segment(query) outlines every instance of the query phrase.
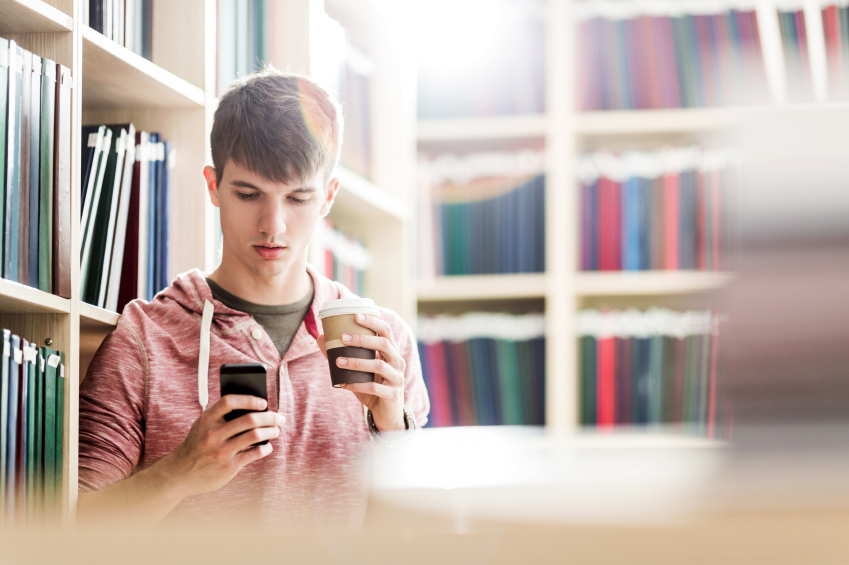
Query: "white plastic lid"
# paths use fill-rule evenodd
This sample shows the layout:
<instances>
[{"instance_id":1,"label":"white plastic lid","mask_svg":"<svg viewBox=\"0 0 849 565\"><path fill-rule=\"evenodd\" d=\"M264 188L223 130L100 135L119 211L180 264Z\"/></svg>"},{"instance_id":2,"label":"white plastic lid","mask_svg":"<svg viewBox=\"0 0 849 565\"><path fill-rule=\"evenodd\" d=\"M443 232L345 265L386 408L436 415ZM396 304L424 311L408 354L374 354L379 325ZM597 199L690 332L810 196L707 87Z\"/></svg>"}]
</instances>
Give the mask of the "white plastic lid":
<instances>
[{"instance_id":1,"label":"white plastic lid","mask_svg":"<svg viewBox=\"0 0 849 565\"><path fill-rule=\"evenodd\" d=\"M325 302L319 314L320 319L332 316L346 314L367 314L376 316L380 315L379 310L372 299L364 298L354 298L350 299L342 299L332 300Z\"/></svg>"}]
</instances>

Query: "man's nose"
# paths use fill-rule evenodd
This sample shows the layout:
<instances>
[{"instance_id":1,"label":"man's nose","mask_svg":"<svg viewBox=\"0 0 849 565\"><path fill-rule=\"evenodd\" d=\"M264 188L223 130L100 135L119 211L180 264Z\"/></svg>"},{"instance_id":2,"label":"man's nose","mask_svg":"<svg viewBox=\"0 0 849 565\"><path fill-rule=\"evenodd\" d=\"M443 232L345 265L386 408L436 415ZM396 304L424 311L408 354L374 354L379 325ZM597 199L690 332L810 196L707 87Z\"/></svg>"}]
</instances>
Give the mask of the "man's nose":
<instances>
[{"instance_id":1,"label":"man's nose","mask_svg":"<svg viewBox=\"0 0 849 565\"><path fill-rule=\"evenodd\" d=\"M264 207L260 220L259 230L263 233L273 237L285 233L287 228L285 207L279 204L271 204Z\"/></svg>"}]
</instances>

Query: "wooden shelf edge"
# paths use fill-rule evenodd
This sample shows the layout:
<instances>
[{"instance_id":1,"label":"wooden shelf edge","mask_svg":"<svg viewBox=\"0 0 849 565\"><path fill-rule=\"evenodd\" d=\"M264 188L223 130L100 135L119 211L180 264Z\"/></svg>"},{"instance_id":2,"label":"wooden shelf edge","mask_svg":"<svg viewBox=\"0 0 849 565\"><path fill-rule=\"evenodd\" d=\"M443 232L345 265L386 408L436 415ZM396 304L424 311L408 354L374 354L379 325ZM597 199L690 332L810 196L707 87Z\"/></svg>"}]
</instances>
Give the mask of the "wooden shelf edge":
<instances>
[{"instance_id":1,"label":"wooden shelf edge","mask_svg":"<svg viewBox=\"0 0 849 565\"><path fill-rule=\"evenodd\" d=\"M82 26L83 46L83 64L85 68L87 50L97 49L100 55L109 57L154 83L160 88L172 94L170 101L154 100L146 100L145 105L160 107L194 107L200 109L204 107L206 100L206 94L202 89L177 76L139 55L107 38L102 34L87 26ZM137 101L129 101L122 106L135 106Z\"/></svg>"},{"instance_id":2,"label":"wooden shelf edge","mask_svg":"<svg viewBox=\"0 0 849 565\"><path fill-rule=\"evenodd\" d=\"M720 272L682 271L638 271L636 272L581 272L576 275L575 293L579 296L640 296L686 294L719 289L729 284L733 278L733 274Z\"/></svg>"},{"instance_id":3,"label":"wooden shelf edge","mask_svg":"<svg viewBox=\"0 0 849 565\"><path fill-rule=\"evenodd\" d=\"M420 281L417 285L417 296L419 302L453 301L468 300L500 300L545 298L547 281L545 273L521 273L517 274L470 275L441 276L427 281Z\"/></svg>"},{"instance_id":4,"label":"wooden shelf edge","mask_svg":"<svg viewBox=\"0 0 849 565\"><path fill-rule=\"evenodd\" d=\"M398 219L407 219L411 214L410 207L398 197L377 185L342 166L338 166L334 174L340 181L340 193L344 192L356 198L358 203L367 205L383 213Z\"/></svg>"},{"instance_id":5,"label":"wooden shelf edge","mask_svg":"<svg viewBox=\"0 0 849 565\"><path fill-rule=\"evenodd\" d=\"M15 282L0 278L0 313L7 314L70 314L70 300Z\"/></svg>"},{"instance_id":6,"label":"wooden shelf edge","mask_svg":"<svg viewBox=\"0 0 849 565\"><path fill-rule=\"evenodd\" d=\"M0 24L0 33L6 34L17 33L68 32L73 31L73 18L41 0L0 0L0 13L4 14L3 20Z\"/></svg>"},{"instance_id":7,"label":"wooden shelf edge","mask_svg":"<svg viewBox=\"0 0 849 565\"><path fill-rule=\"evenodd\" d=\"M83 302L80 302L80 326L83 327L100 329L108 327L115 327L120 319L120 314Z\"/></svg>"},{"instance_id":8,"label":"wooden shelf edge","mask_svg":"<svg viewBox=\"0 0 849 565\"><path fill-rule=\"evenodd\" d=\"M545 114L535 115L499 116L476 118L436 119L426 119L417 121L417 142L430 142L483 139L516 139L545 137L547 133L547 119Z\"/></svg>"}]
</instances>

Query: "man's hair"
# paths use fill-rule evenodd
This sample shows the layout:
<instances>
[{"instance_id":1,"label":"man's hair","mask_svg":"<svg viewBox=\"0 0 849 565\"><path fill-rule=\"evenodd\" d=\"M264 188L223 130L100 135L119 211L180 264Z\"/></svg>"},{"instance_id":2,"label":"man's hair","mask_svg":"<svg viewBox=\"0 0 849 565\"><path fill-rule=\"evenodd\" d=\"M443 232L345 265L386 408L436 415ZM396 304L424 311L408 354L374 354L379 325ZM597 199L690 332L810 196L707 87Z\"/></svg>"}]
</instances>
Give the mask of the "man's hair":
<instances>
[{"instance_id":1,"label":"man's hair","mask_svg":"<svg viewBox=\"0 0 849 565\"><path fill-rule=\"evenodd\" d=\"M307 77L267 67L261 71L235 81L221 99L215 114L211 134L211 152L218 183L222 180L225 164L230 160L255 172L268 181L288 183L307 181L319 172L324 172L324 184L328 183L339 156L343 125L339 106L325 89Z\"/></svg>"}]
</instances>

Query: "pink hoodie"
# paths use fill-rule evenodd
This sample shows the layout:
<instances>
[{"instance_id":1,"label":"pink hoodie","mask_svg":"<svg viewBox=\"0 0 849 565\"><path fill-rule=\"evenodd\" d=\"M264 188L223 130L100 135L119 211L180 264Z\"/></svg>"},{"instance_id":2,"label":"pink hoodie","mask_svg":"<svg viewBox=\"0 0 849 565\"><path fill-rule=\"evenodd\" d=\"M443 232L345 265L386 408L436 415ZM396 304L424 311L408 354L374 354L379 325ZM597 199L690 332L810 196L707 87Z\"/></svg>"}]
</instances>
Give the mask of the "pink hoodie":
<instances>
[{"instance_id":1,"label":"pink hoodie","mask_svg":"<svg viewBox=\"0 0 849 565\"><path fill-rule=\"evenodd\" d=\"M79 482L81 492L101 489L118 482L173 452L182 443L206 402L210 406L219 399L219 367L226 363L262 362L268 366L267 384L270 410L276 410L287 418L280 436L272 441L273 453L247 466L220 490L184 499L167 518L220 521L276 521L304 526L313 523L358 524L364 519L367 495L360 483L358 458L372 441L364 417L364 408L351 392L331 387L328 365L316 342L318 313L326 300L355 296L346 288L308 270L315 283L315 299L283 360L263 328L248 314L233 310L214 299L202 273L196 269L181 275L149 304L138 299L126 305L116 329L107 337L92 362L80 389ZM389 322L405 364L405 403L411 408L420 426L425 424L430 406L414 337L408 325L394 312L381 308L381 318Z\"/></svg>"}]
</instances>

